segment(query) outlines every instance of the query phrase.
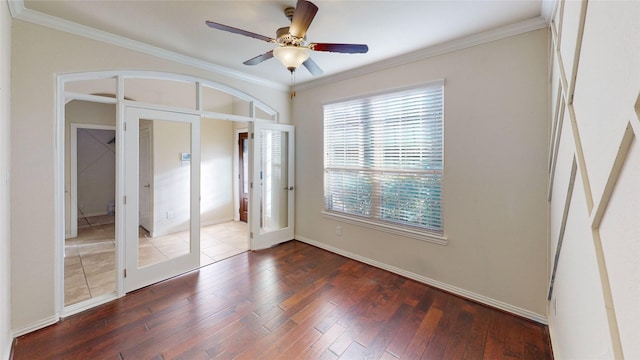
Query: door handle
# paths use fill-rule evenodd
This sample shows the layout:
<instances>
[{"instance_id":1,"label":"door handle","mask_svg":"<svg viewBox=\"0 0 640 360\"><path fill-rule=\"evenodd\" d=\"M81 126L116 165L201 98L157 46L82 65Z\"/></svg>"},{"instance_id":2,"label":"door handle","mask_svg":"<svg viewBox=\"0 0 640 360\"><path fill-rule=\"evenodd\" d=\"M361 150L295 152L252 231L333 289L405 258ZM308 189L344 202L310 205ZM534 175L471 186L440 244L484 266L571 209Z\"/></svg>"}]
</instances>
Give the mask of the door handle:
<instances>
[{"instance_id":1,"label":"door handle","mask_svg":"<svg viewBox=\"0 0 640 360\"><path fill-rule=\"evenodd\" d=\"M150 184L146 184L148 185L144 185L145 188L150 188Z\"/></svg>"},{"instance_id":2,"label":"door handle","mask_svg":"<svg viewBox=\"0 0 640 360\"><path fill-rule=\"evenodd\" d=\"M285 187L285 188L282 189L284 190L292 190L290 191L294 190L294 186L290 186L289 188Z\"/></svg>"}]
</instances>

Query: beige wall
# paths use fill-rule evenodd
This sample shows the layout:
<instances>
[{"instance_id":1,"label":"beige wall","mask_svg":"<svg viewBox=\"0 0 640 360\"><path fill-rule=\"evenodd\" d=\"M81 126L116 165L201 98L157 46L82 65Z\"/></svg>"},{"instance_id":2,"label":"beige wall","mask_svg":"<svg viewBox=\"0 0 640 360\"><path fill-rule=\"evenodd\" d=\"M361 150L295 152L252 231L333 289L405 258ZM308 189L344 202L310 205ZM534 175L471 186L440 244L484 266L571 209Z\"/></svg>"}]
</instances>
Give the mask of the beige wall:
<instances>
[{"instance_id":1,"label":"beige wall","mask_svg":"<svg viewBox=\"0 0 640 360\"><path fill-rule=\"evenodd\" d=\"M296 130L296 238L300 239L381 265L490 304L543 321L546 317L547 243L548 206L546 201L547 181L546 173L548 144L548 31L543 29L327 85L298 91L293 107ZM444 246L323 218L323 134L322 103L423 83L443 77L445 81L444 91L445 111L444 232L450 242ZM342 236L336 236L336 226L342 226Z\"/></svg>"},{"instance_id":2,"label":"beige wall","mask_svg":"<svg viewBox=\"0 0 640 360\"><path fill-rule=\"evenodd\" d=\"M8 8L7 1L0 1L0 359L9 359L12 338L11 333L11 310L10 306L11 296L10 276L11 272L10 263L10 196L9 192L10 148L10 102L11 42L11 18Z\"/></svg>"},{"instance_id":3,"label":"beige wall","mask_svg":"<svg viewBox=\"0 0 640 360\"><path fill-rule=\"evenodd\" d=\"M281 114L280 119L285 123L289 121L289 103L288 94L258 85L233 79L206 71L160 59L147 55L20 21L14 19L12 38L12 74L13 78L11 99L12 113L11 133L12 143L11 221L12 327L17 332L56 320L55 274L56 230L56 215L61 209L55 209L55 155L56 151L55 94L55 75L65 73L110 70L149 70L190 75L218 82L237 89L255 97L268 104Z\"/></svg>"},{"instance_id":4,"label":"beige wall","mask_svg":"<svg viewBox=\"0 0 640 360\"><path fill-rule=\"evenodd\" d=\"M183 122L151 120L152 155L153 163L152 167L153 177L152 183L153 195L153 228L152 237L160 236L189 229L190 222L191 176L191 162L182 162L181 153L191 153L191 124Z\"/></svg>"},{"instance_id":5,"label":"beige wall","mask_svg":"<svg viewBox=\"0 0 640 360\"><path fill-rule=\"evenodd\" d=\"M555 357L559 359L612 358L640 359L640 231L640 146L637 140L640 129L640 2L636 1L560 1L552 23L551 119L552 123L550 165L550 244L551 266L556 268L553 293L549 306L549 326Z\"/></svg>"},{"instance_id":6,"label":"beige wall","mask_svg":"<svg viewBox=\"0 0 640 360\"><path fill-rule=\"evenodd\" d=\"M107 129L85 129L81 128L76 131L78 136L77 167L78 171L77 178L77 203L80 216L88 217L108 214L109 208L115 206L115 183L116 179L115 170L115 152L116 144L111 142L115 137L115 130Z\"/></svg>"},{"instance_id":7,"label":"beige wall","mask_svg":"<svg viewBox=\"0 0 640 360\"><path fill-rule=\"evenodd\" d=\"M235 140L234 122L221 120L203 119L201 123L201 217L201 226L213 224L234 219L234 194L237 190L233 185L234 152L237 147Z\"/></svg>"}]
</instances>

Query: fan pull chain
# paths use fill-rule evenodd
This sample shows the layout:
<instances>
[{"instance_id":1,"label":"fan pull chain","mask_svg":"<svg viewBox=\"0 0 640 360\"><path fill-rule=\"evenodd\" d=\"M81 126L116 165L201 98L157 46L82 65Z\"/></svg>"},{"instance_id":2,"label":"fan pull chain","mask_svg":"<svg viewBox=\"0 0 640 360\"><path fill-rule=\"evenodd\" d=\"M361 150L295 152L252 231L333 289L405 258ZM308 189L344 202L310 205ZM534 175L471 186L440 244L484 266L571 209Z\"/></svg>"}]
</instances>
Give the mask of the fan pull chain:
<instances>
[{"instance_id":1,"label":"fan pull chain","mask_svg":"<svg viewBox=\"0 0 640 360\"><path fill-rule=\"evenodd\" d=\"M295 70L292 70L291 73L291 85L290 100L292 100L295 98L296 94L296 93L293 89L295 85Z\"/></svg>"}]
</instances>

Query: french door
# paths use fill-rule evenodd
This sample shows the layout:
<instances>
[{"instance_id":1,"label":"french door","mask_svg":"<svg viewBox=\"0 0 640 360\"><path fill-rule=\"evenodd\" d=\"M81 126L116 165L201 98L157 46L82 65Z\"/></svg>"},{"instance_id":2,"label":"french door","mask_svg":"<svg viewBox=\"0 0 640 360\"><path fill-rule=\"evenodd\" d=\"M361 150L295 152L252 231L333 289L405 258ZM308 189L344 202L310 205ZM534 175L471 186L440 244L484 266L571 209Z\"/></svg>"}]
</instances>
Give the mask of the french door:
<instances>
[{"instance_id":1,"label":"french door","mask_svg":"<svg viewBox=\"0 0 640 360\"><path fill-rule=\"evenodd\" d=\"M263 249L294 238L294 171L294 155L295 135L294 126L255 120L250 127L252 138L250 142L251 164L251 188L249 206L250 211L249 222L251 233L251 250Z\"/></svg>"},{"instance_id":2,"label":"french door","mask_svg":"<svg viewBox=\"0 0 640 360\"><path fill-rule=\"evenodd\" d=\"M125 252L124 291L129 292L197 268L200 264L200 121L199 115L135 107L127 107L125 111L126 126L125 135L125 212ZM294 238L294 128L290 125L283 125L257 120L250 124L249 159L249 224L252 250L263 249Z\"/></svg>"},{"instance_id":3,"label":"french door","mask_svg":"<svg viewBox=\"0 0 640 360\"><path fill-rule=\"evenodd\" d=\"M126 124L125 131L125 212L125 256L124 289L128 292L172 277L199 267L200 257L199 225L200 219L200 119L199 115L132 107L127 107L125 111Z\"/></svg>"}]
</instances>

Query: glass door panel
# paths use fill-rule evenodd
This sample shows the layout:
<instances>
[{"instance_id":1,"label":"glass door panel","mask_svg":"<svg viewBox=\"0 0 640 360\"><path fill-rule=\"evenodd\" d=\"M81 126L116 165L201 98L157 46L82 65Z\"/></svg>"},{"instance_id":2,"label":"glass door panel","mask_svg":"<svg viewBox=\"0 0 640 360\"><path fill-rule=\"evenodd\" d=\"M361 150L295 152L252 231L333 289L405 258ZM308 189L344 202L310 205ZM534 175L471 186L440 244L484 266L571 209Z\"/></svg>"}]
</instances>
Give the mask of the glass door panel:
<instances>
[{"instance_id":1,"label":"glass door panel","mask_svg":"<svg viewBox=\"0 0 640 360\"><path fill-rule=\"evenodd\" d=\"M260 189L260 203L261 207L260 216L260 232L264 233L279 230L288 227L287 209L288 201L288 197L287 156L288 152L287 150L288 132L271 129L262 129L259 134L260 138L260 159L259 163L261 176Z\"/></svg>"},{"instance_id":2,"label":"glass door panel","mask_svg":"<svg viewBox=\"0 0 640 360\"><path fill-rule=\"evenodd\" d=\"M199 139L197 131L199 127L199 117L194 115L163 111L135 108L127 108L127 129L125 133L129 157L126 166L127 175L126 234L126 256L125 289L130 291L165 279L199 267L199 231L193 229L199 229Z\"/></svg>"},{"instance_id":3,"label":"glass door panel","mask_svg":"<svg viewBox=\"0 0 640 360\"><path fill-rule=\"evenodd\" d=\"M252 249L257 249L269 247L279 243L293 239L294 171L293 167L294 153L294 126L256 121L253 126L253 169L251 211L250 219L253 238Z\"/></svg>"},{"instance_id":4,"label":"glass door panel","mask_svg":"<svg viewBox=\"0 0 640 360\"><path fill-rule=\"evenodd\" d=\"M191 162L182 158L190 154L191 142L191 124L173 121L141 119L139 123L140 136L139 149L139 215L138 264L139 268L169 260L189 253L191 235L189 230L190 218L190 185Z\"/></svg>"}]
</instances>

